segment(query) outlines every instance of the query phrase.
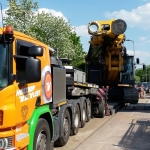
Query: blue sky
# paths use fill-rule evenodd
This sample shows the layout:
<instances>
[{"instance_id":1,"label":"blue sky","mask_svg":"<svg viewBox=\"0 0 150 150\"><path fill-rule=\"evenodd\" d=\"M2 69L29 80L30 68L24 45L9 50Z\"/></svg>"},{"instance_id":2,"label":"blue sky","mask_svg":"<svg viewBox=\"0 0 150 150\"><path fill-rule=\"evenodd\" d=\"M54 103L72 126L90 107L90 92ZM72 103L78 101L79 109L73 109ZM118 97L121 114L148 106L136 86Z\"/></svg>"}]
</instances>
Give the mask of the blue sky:
<instances>
[{"instance_id":1,"label":"blue sky","mask_svg":"<svg viewBox=\"0 0 150 150\"><path fill-rule=\"evenodd\" d=\"M89 38L90 40L90 35L88 35L87 28L88 23L92 21L103 20L107 20L115 18L116 19L122 19L126 21L127 25L127 29L125 33L127 39L134 41L135 57L136 58L140 58L140 62L145 64L150 65L150 0L104 0L106 1L98 0L92 0L94 1L88 0L34 0L34 1L39 3L39 7L40 11L43 10L50 12L54 15L64 17L68 22L69 20L70 24L76 28L77 35L81 36L81 42L83 45L84 51L88 52L89 43L88 45ZM128 42L126 41L124 45L125 45L128 51L128 54L133 54L133 42L129 41ZM8 0L4 0L1 2L3 6L4 11L7 7L6 5ZM141 67L143 66L137 66L139 67L137 68Z\"/></svg>"}]
</instances>

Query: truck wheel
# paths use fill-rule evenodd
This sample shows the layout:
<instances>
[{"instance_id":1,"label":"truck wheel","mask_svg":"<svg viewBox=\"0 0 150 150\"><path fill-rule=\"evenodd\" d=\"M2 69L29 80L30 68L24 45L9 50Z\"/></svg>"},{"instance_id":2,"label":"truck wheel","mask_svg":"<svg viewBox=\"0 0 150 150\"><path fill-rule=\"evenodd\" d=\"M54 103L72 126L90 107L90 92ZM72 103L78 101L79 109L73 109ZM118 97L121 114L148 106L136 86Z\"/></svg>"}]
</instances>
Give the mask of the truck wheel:
<instances>
[{"instance_id":1,"label":"truck wheel","mask_svg":"<svg viewBox=\"0 0 150 150\"><path fill-rule=\"evenodd\" d=\"M37 126L35 131L34 140L34 148L32 149L37 150L41 149L50 150L50 143L51 137L49 125L47 121L45 119L41 118L38 120Z\"/></svg>"},{"instance_id":2,"label":"truck wheel","mask_svg":"<svg viewBox=\"0 0 150 150\"><path fill-rule=\"evenodd\" d=\"M87 103L87 122L89 122L91 118L91 102L88 98Z\"/></svg>"},{"instance_id":3,"label":"truck wheel","mask_svg":"<svg viewBox=\"0 0 150 150\"><path fill-rule=\"evenodd\" d=\"M145 100L146 96L146 92L144 91L143 97Z\"/></svg>"},{"instance_id":4,"label":"truck wheel","mask_svg":"<svg viewBox=\"0 0 150 150\"><path fill-rule=\"evenodd\" d=\"M70 115L68 109L66 109L64 113L63 121L62 125L63 123L63 128L62 126L63 131L61 132L63 132L63 136L58 138L55 143L55 145L59 146L63 146L68 142L70 134L71 122Z\"/></svg>"},{"instance_id":5,"label":"truck wheel","mask_svg":"<svg viewBox=\"0 0 150 150\"><path fill-rule=\"evenodd\" d=\"M75 114L74 123L73 127L71 131L71 135L76 135L78 133L80 122L80 111L79 106L77 103L75 110Z\"/></svg>"},{"instance_id":6,"label":"truck wheel","mask_svg":"<svg viewBox=\"0 0 150 150\"><path fill-rule=\"evenodd\" d=\"M82 129L85 125L86 121L86 104L84 100L82 111L81 110L82 114L81 114L82 116L81 120L82 118L81 123L81 127Z\"/></svg>"},{"instance_id":7,"label":"truck wheel","mask_svg":"<svg viewBox=\"0 0 150 150\"><path fill-rule=\"evenodd\" d=\"M105 101L103 99L102 102L98 104L98 112L99 110L98 116L99 118L103 118L105 115Z\"/></svg>"},{"instance_id":8,"label":"truck wheel","mask_svg":"<svg viewBox=\"0 0 150 150\"><path fill-rule=\"evenodd\" d=\"M138 100L133 100L135 101L130 102L130 104L137 104L138 102Z\"/></svg>"}]
</instances>

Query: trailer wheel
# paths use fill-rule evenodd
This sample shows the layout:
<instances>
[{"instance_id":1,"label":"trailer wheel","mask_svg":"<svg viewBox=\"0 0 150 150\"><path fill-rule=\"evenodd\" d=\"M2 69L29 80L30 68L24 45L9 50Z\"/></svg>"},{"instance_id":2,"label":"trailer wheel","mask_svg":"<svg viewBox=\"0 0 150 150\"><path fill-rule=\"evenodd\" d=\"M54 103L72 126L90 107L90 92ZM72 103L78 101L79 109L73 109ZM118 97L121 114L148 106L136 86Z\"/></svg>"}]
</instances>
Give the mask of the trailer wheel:
<instances>
[{"instance_id":1,"label":"trailer wheel","mask_svg":"<svg viewBox=\"0 0 150 150\"><path fill-rule=\"evenodd\" d=\"M138 103L138 99L134 100L131 102L129 103L132 104L137 104ZM144 96L143 98L145 98Z\"/></svg>"},{"instance_id":2,"label":"trailer wheel","mask_svg":"<svg viewBox=\"0 0 150 150\"><path fill-rule=\"evenodd\" d=\"M63 128L62 126L63 131L61 132L63 132L63 136L58 138L55 143L55 145L59 146L63 146L68 142L70 134L71 122L70 115L68 109L66 109L64 113L63 122Z\"/></svg>"},{"instance_id":3,"label":"trailer wheel","mask_svg":"<svg viewBox=\"0 0 150 150\"><path fill-rule=\"evenodd\" d=\"M91 118L91 102L88 98L87 103L87 122L89 122Z\"/></svg>"},{"instance_id":4,"label":"trailer wheel","mask_svg":"<svg viewBox=\"0 0 150 150\"><path fill-rule=\"evenodd\" d=\"M98 104L98 112L99 110L98 117L100 118L104 118L105 114L105 101L103 99L102 102Z\"/></svg>"},{"instance_id":5,"label":"trailer wheel","mask_svg":"<svg viewBox=\"0 0 150 150\"><path fill-rule=\"evenodd\" d=\"M76 135L78 133L80 122L80 111L79 106L77 103L75 110L75 114L74 123L73 127L71 131L71 135Z\"/></svg>"},{"instance_id":6,"label":"trailer wheel","mask_svg":"<svg viewBox=\"0 0 150 150\"><path fill-rule=\"evenodd\" d=\"M34 142L34 146L33 144L34 148L32 149L37 150L41 149L46 150L50 150L50 141L51 137L49 125L47 121L45 119L41 118L38 120L37 126L35 131Z\"/></svg>"},{"instance_id":7,"label":"trailer wheel","mask_svg":"<svg viewBox=\"0 0 150 150\"><path fill-rule=\"evenodd\" d=\"M80 112L82 112L81 116L82 115L81 123L81 127L82 129L85 125L86 121L86 113L87 115L86 110L86 104L84 100L82 111Z\"/></svg>"}]
</instances>

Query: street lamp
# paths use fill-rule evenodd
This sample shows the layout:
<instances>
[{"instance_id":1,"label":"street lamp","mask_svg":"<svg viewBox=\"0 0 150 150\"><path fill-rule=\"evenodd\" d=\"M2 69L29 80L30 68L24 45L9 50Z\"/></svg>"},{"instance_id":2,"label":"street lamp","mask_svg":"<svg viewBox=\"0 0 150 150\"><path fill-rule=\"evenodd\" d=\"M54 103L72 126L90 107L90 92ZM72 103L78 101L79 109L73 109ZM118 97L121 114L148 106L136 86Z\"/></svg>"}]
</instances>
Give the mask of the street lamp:
<instances>
[{"instance_id":1,"label":"street lamp","mask_svg":"<svg viewBox=\"0 0 150 150\"><path fill-rule=\"evenodd\" d=\"M134 41L129 39L126 39L126 41L131 41L133 44L134 57L135 57L135 50L134 46Z\"/></svg>"},{"instance_id":2,"label":"street lamp","mask_svg":"<svg viewBox=\"0 0 150 150\"><path fill-rule=\"evenodd\" d=\"M147 81L147 67L146 69L146 83Z\"/></svg>"}]
</instances>

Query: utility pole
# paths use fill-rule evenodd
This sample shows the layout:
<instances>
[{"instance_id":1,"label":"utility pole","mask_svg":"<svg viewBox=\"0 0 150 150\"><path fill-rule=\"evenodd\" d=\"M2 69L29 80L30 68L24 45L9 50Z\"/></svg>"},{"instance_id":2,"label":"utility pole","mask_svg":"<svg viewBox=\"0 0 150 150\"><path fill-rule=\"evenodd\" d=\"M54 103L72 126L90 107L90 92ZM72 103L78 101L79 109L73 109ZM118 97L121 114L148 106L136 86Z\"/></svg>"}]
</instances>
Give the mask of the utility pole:
<instances>
[{"instance_id":1,"label":"utility pole","mask_svg":"<svg viewBox=\"0 0 150 150\"><path fill-rule=\"evenodd\" d=\"M146 68L146 83L147 81L147 66Z\"/></svg>"},{"instance_id":2,"label":"utility pole","mask_svg":"<svg viewBox=\"0 0 150 150\"><path fill-rule=\"evenodd\" d=\"M134 41L129 39L126 39L126 41L131 41L133 44L133 48L134 56L135 58L135 50L134 45Z\"/></svg>"}]
</instances>

